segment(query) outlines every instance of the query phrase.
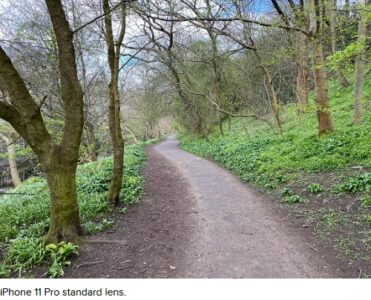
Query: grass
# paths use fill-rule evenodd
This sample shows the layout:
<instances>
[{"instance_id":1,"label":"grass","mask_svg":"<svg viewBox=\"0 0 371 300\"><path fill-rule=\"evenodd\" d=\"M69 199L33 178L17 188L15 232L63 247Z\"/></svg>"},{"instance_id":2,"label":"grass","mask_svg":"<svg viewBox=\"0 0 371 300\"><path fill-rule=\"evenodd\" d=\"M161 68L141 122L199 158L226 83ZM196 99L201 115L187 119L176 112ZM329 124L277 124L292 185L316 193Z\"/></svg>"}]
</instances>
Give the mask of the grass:
<instances>
[{"instance_id":1,"label":"grass","mask_svg":"<svg viewBox=\"0 0 371 300\"><path fill-rule=\"evenodd\" d=\"M365 226L369 226L371 182L371 83L368 79L364 88L364 121L358 126L352 124L354 101L354 85L344 89L335 81L330 81L330 107L335 127L335 132L322 137L317 137L317 122L313 93L310 97L310 105L303 114L298 116L296 106L291 104L281 107L284 122L282 135L268 127L265 123L249 119L235 118L231 129L225 128L225 135L220 135L217 126L208 140L185 134L180 135L182 148L199 156L211 159L233 172L244 181L252 184L281 198L281 202L296 210L311 211L306 217L315 220L320 235L338 235L337 240L351 241L348 243L342 242L340 249L346 249L349 254L351 245L357 245L359 251L369 251L360 240L366 237L361 234L348 235L345 231L359 230L363 232L369 232ZM362 216L362 224L357 220ZM355 257L353 251L351 257Z\"/></svg>"},{"instance_id":2,"label":"grass","mask_svg":"<svg viewBox=\"0 0 371 300\"><path fill-rule=\"evenodd\" d=\"M0 262L0 277L7 277L12 273L16 273L20 276L27 276L27 270L48 260L50 261L49 276L56 277L63 274L63 267L67 265L66 255L77 253L77 249L65 244L46 247L43 241L43 237L48 230L49 216L49 196L45 178L39 177L32 177L24 182L21 186L11 191L17 195L7 195L0 198L0 245L2 262ZM113 226L113 221L107 215L109 209L106 202L106 193L109 188L112 165L112 158L105 158L98 161L78 166L77 177L77 189L81 220L86 233L95 233ZM124 203L128 205L136 203L141 197L144 185L144 181L141 175L141 169L146 159L143 148L144 144L136 144L125 149L125 168L121 198Z\"/></svg>"},{"instance_id":3,"label":"grass","mask_svg":"<svg viewBox=\"0 0 371 300\"><path fill-rule=\"evenodd\" d=\"M222 137L216 129L208 141L190 136L182 136L182 144L183 148L204 157L212 158L238 174L245 180L264 185L266 180L277 181L275 177L299 170L314 172L341 170L349 166L357 166L367 168L371 168L371 149L370 145L371 117L370 109L371 101L371 85L368 81L366 88L365 99L369 99L364 105L364 120L360 126L352 125L353 101L353 91L352 87L343 90L336 84L332 82L330 93L332 111L336 132L321 138L317 136L315 110L313 100L304 115L298 116L294 105L289 105L282 108L285 121L282 136L273 131L265 124L258 121L250 121L239 119L235 119L233 127ZM248 130L249 136L245 135Z\"/></svg>"}]
</instances>

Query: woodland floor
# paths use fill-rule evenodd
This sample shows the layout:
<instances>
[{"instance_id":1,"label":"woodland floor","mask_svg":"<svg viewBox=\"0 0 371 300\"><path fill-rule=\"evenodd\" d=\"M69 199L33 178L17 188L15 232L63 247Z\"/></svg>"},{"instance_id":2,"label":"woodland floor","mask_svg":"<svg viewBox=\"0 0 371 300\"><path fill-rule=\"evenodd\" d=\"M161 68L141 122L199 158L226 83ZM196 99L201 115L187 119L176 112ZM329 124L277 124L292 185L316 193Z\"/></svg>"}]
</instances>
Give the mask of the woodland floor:
<instances>
[{"instance_id":1,"label":"woodland floor","mask_svg":"<svg viewBox=\"0 0 371 300\"><path fill-rule=\"evenodd\" d=\"M289 216L289 212L274 200L243 183L234 175L210 162L179 149L177 140L173 137L160 144L147 148L148 160L144 173L146 184L144 197L137 205L129 208L127 214L115 213L116 227L97 235L87 237L88 242L80 248L81 255L73 260L72 265L66 271L65 277L70 278L247 278L287 278L358 277L358 269L350 268L347 263L336 258L331 248L327 248L315 238L310 228L302 226L299 221Z\"/></svg>"}]
</instances>

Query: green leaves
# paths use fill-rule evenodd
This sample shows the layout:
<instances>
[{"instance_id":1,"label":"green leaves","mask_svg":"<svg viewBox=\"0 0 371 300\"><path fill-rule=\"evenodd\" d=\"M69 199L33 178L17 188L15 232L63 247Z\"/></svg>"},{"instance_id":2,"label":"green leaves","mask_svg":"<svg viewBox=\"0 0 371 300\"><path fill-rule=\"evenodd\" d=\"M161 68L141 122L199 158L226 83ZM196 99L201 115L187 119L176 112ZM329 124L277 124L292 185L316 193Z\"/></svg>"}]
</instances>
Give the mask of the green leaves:
<instances>
[{"instance_id":1,"label":"green leaves","mask_svg":"<svg viewBox=\"0 0 371 300\"><path fill-rule=\"evenodd\" d=\"M312 183L308 186L307 190L309 190L307 191L313 194L317 194L322 192L323 191L323 187L318 183Z\"/></svg>"},{"instance_id":2,"label":"green leaves","mask_svg":"<svg viewBox=\"0 0 371 300\"><path fill-rule=\"evenodd\" d=\"M69 258L74 255L78 255L79 254L78 250L78 246L74 244L69 242L69 243L62 242L57 245L55 244L50 244L46 246L46 254L50 260L50 266L47 275L52 278L60 277L64 275L64 268L70 264Z\"/></svg>"},{"instance_id":3,"label":"green leaves","mask_svg":"<svg viewBox=\"0 0 371 300\"><path fill-rule=\"evenodd\" d=\"M365 192L370 192L371 190L371 173L365 173L356 177L352 177L348 178L346 182L340 184L333 187L333 192L336 193L346 192L350 193Z\"/></svg>"}]
</instances>

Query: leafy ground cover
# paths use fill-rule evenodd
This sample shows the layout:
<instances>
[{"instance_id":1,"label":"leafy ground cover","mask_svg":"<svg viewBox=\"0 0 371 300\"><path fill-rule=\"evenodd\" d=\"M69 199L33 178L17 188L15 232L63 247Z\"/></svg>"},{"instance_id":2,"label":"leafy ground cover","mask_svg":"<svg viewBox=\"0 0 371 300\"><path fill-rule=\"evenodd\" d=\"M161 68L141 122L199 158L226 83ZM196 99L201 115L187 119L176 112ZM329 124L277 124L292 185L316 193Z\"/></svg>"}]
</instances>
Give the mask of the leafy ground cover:
<instances>
[{"instance_id":1,"label":"leafy ground cover","mask_svg":"<svg viewBox=\"0 0 371 300\"><path fill-rule=\"evenodd\" d=\"M62 276L64 267L68 265L70 256L78 254L78 247L71 243L62 243L58 245L44 245L43 237L48 229L49 217L49 197L45 177L32 177L26 181L19 187L11 191L13 195L7 195L0 198L0 277L16 276L25 277L32 276L31 269L41 264L49 263L47 275L51 277L57 277ZM106 202L106 193L109 188L112 165L112 157L100 159L96 162L79 165L77 173L77 189L81 220L86 233L95 233L113 226L114 220L109 217L109 209ZM145 144L141 143L126 147L125 152L125 174L123 180L123 186L121 198L124 204L128 205L135 204L141 197L144 185L144 180L140 173L146 158L143 148Z\"/></svg>"},{"instance_id":2,"label":"leafy ground cover","mask_svg":"<svg viewBox=\"0 0 371 300\"><path fill-rule=\"evenodd\" d=\"M340 256L359 266L363 276L369 276L371 271L369 266L371 259L371 172L371 82L365 85L364 118L363 123L357 126L352 124L353 104L353 86L343 90L337 82L331 82L330 87L331 110L333 114L336 132L320 138L316 134L316 117L313 99L304 114L298 115L294 105L282 106L284 121L283 136L271 129L265 123L243 119L234 119L232 127L222 136L216 128L209 140L186 135L181 136L182 148L197 155L214 160L236 174L243 180L271 193L279 201L286 206L296 218L302 218L303 226L311 227L324 242L330 244Z\"/></svg>"}]
</instances>

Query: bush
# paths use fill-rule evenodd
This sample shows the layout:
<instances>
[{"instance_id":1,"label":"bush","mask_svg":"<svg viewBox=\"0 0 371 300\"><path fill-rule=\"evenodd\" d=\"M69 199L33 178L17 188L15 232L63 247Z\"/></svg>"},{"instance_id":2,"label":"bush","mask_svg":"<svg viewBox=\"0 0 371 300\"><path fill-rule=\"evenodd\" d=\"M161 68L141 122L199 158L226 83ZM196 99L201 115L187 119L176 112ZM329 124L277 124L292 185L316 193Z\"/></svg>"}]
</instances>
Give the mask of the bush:
<instances>
[{"instance_id":1,"label":"bush","mask_svg":"<svg viewBox=\"0 0 371 300\"><path fill-rule=\"evenodd\" d=\"M46 253L49 258L51 262L47 275L52 278L60 277L64 275L64 268L70 264L69 258L74 255L78 255L78 246L72 243L61 242L57 245L53 244L46 245Z\"/></svg>"},{"instance_id":2,"label":"bush","mask_svg":"<svg viewBox=\"0 0 371 300\"><path fill-rule=\"evenodd\" d=\"M350 193L365 192L369 192L371 189L371 173L365 173L355 177L351 177L344 183L337 185L332 188L332 191L335 193L347 192Z\"/></svg>"},{"instance_id":3,"label":"bush","mask_svg":"<svg viewBox=\"0 0 371 300\"><path fill-rule=\"evenodd\" d=\"M360 200L362 204L362 206L367 207L371 207L371 196L365 196L360 199Z\"/></svg>"},{"instance_id":4,"label":"bush","mask_svg":"<svg viewBox=\"0 0 371 300\"><path fill-rule=\"evenodd\" d=\"M287 204L293 204L301 202L303 202L303 199L298 195L288 195L290 196L285 196L282 201Z\"/></svg>"},{"instance_id":5,"label":"bush","mask_svg":"<svg viewBox=\"0 0 371 300\"><path fill-rule=\"evenodd\" d=\"M322 192L323 191L323 187L318 183L313 183L308 186L307 191L313 194L317 194Z\"/></svg>"}]
</instances>

